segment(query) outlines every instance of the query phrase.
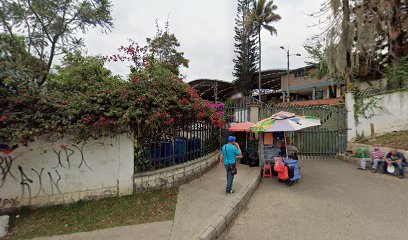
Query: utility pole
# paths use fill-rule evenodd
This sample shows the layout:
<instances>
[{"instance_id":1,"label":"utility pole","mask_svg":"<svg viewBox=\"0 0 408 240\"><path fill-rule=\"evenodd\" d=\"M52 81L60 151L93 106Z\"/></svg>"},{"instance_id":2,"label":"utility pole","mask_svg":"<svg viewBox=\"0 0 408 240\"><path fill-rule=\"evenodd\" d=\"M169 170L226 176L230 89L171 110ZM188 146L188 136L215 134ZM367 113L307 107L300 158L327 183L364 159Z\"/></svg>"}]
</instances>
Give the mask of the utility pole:
<instances>
[{"instance_id":1,"label":"utility pole","mask_svg":"<svg viewBox=\"0 0 408 240\"><path fill-rule=\"evenodd\" d=\"M286 52L287 58L287 87L286 96L287 102L290 102L290 90L289 92L290 83L289 79L290 75L290 57L293 56L302 56L299 53L291 55L290 53L290 49L285 49L285 47L281 46L280 48ZM282 90L283 100L285 100L285 94ZM281 87L282 89L282 86Z\"/></svg>"}]
</instances>

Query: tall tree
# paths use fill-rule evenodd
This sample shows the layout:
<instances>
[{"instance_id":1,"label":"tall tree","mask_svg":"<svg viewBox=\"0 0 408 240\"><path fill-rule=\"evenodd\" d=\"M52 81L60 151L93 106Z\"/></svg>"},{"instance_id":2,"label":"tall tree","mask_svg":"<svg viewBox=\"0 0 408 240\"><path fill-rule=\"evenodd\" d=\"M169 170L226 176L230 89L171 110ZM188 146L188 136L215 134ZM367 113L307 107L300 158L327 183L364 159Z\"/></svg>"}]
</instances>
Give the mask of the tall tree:
<instances>
[{"instance_id":1,"label":"tall tree","mask_svg":"<svg viewBox=\"0 0 408 240\"><path fill-rule=\"evenodd\" d=\"M320 40L324 39L326 42L326 60L328 64L331 75L338 77L343 77L349 83L352 74L361 80L377 78L383 75L385 68L391 63L408 55L408 0L325 0L322 5L319 12L312 15L320 20L319 22L323 31L320 35Z\"/></svg>"},{"instance_id":2,"label":"tall tree","mask_svg":"<svg viewBox=\"0 0 408 240\"><path fill-rule=\"evenodd\" d=\"M23 33L27 36L27 44L28 51L33 53L42 61L47 62L46 68L37 81L40 86L47 80L55 55L62 54L64 50L73 50L83 45L83 39L75 37L76 33L81 32L85 33L90 27L101 27L105 30L109 30L113 26L111 14L111 4L109 0L25 0L0 0L0 27L4 32L12 37L18 32Z\"/></svg>"},{"instance_id":3,"label":"tall tree","mask_svg":"<svg viewBox=\"0 0 408 240\"><path fill-rule=\"evenodd\" d=\"M257 35L258 39L259 59L258 76L258 82L259 100L261 100L261 61L262 57L261 53L261 30L266 29L272 36L277 34L276 29L271 24L280 20L281 19L280 15L276 14L277 7L272 0L253 0L253 6L248 15L247 24L247 29L253 33Z\"/></svg>"},{"instance_id":4,"label":"tall tree","mask_svg":"<svg viewBox=\"0 0 408 240\"><path fill-rule=\"evenodd\" d=\"M164 67L171 71L174 75L180 75L180 67L182 66L188 68L189 60L184 57L184 53L177 50L178 47L180 47L180 44L174 33L171 33L169 29L169 21L166 22L165 30L161 30L156 20L156 29L157 27L156 36L152 39L147 37L147 42L150 48L152 49L154 58L160 64Z\"/></svg>"},{"instance_id":5,"label":"tall tree","mask_svg":"<svg viewBox=\"0 0 408 240\"><path fill-rule=\"evenodd\" d=\"M234 70L233 75L235 78L234 83L242 94L245 96L249 95L253 85L252 79L253 79L257 71L256 66L259 57L257 52L258 50L256 44L257 44L255 36L245 28L245 24L249 10L251 9L252 4L252 0L238 0L237 14L236 21L234 43L235 49L235 53L237 54L236 59L233 60L234 64Z\"/></svg>"},{"instance_id":6,"label":"tall tree","mask_svg":"<svg viewBox=\"0 0 408 240\"><path fill-rule=\"evenodd\" d=\"M346 62L344 71L346 84L348 84L352 82L352 71L351 52L351 48L352 36L350 24L350 5L349 0L342 0L342 31L341 40L343 47L344 45L345 53L344 51L345 56L345 60Z\"/></svg>"}]
</instances>

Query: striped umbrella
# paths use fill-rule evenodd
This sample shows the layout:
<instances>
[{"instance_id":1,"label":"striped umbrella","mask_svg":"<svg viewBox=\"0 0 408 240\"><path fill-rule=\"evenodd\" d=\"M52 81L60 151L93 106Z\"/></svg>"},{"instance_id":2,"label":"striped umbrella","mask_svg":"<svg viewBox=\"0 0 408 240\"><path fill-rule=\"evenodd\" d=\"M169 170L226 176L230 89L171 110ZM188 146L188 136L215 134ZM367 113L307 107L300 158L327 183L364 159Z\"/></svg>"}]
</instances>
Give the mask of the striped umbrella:
<instances>
[{"instance_id":1,"label":"striped umbrella","mask_svg":"<svg viewBox=\"0 0 408 240\"><path fill-rule=\"evenodd\" d=\"M314 117L308 116L299 116L292 113L280 112L270 117L260 121L251 127L250 128L251 131L258 133L278 132L295 131L300 130L305 128L317 126L321 125L320 119Z\"/></svg>"},{"instance_id":2,"label":"striped umbrella","mask_svg":"<svg viewBox=\"0 0 408 240\"><path fill-rule=\"evenodd\" d=\"M260 121L250 128L251 131L258 133L278 132L282 132L295 131L310 127L319 126L321 125L320 119L314 117L308 116L298 116L293 113L285 112L278 112L270 117ZM285 136L286 155L287 157L287 149L286 138Z\"/></svg>"}]
</instances>

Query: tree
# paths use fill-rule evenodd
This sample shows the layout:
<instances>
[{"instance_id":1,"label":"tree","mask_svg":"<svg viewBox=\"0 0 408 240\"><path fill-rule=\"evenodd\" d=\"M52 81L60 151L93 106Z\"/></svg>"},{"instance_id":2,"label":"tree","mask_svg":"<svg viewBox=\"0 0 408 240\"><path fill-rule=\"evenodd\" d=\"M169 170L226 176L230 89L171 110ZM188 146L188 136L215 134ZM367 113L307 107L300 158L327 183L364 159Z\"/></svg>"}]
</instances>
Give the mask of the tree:
<instances>
[{"instance_id":1,"label":"tree","mask_svg":"<svg viewBox=\"0 0 408 240\"><path fill-rule=\"evenodd\" d=\"M105 30L109 30L113 26L111 14L111 4L109 0L34 0L20 0L16 1L8 0L0 0L0 26L4 32L11 37L15 36L18 32L22 32L27 36L26 43L29 52L34 53L39 60L47 62L46 67L39 78L35 79L40 87L47 80L55 55L62 54L64 50L69 50L76 49L84 44L82 39L74 37L80 30L84 33L91 27L101 27Z\"/></svg>"},{"instance_id":2,"label":"tree","mask_svg":"<svg viewBox=\"0 0 408 240\"><path fill-rule=\"evenodd\" d=\"M277 7L272 0L253 0L253 6L248 15L247 22L247 29L253 33L257 35L258 39L259 59L258 80L259 100L261 100L261 36L260 34L262 29L266 29L272 36L277 34L276 28L269 24L279 21L281 17L273 11L276 11Z\"/></svg>"},{"instance_id":3,"label":"tree","mask_svg":"<svg viewBox=\"0 0 408 240\"><path fill-rule=\"evenodd\" d=\"M184 57L184 52L180 52L176 49L181 46L178 40L173 33L169 33L169 23L167 20L165 30L161 30L156 21L156 26L157 30L156 35L153 39L147 38L147 42L149 46L153 53L154 59L165 68L169 69L172 73L176 75L180 75L180 67L182 66L188 68L189 60Z\"/></svg>"},{"instance_id":4,"label":"tree","mask_svg":"<svg viewBox=\"0 0 408 240\"><path fill-rule=\"evenodd\" d=\"M315 44L305 45L304 48L308 54L310 60L305 62L308 65L317 67L318 71L315 77L319 79L321 79L327 75L328 74L328 70L327 63L325 57L325 50L323 45L319 41Z\"/></svg>"},{"instance_id":5,"label":"tree","mask_svg":"<svg viewBox=\"0 0 408 240\"><path fill-rule=\"evenodd\" d=\"M236 59L233 60L234 64L234 71L233 76L237 78L233 82L244 96L248 96L253 86L252 80L256 73L256 63L258 59L257 49L255 36L248 31L247 30L244 25L246 20L248 11L251 10L252 0L238 0L237 14L236 21L234 43L235 49L235 53L237 54Z\"/></svg>"},{"instance_id":6,"label":"tree","mask_svg":"<svg viewBox=\"0 0 408 240\"><path fill-rule=\"evenodd\" d=\"M311 15L319 19L319 25L323 25L319 40L325 41L326 59L331 75L338 77L343 77L349 83L352 74L361 80L368 79L376 79L382 76L388 67L394 62L408 55L408 0L327 0L322 5L319 12Z\"/></svg>"},{"instance_id":7,"label":"tree","mask_svg":"<svg viewBox=\"0 0 408 240\"><path fill-rule=\"evenodd\" d=\"M7 87L8 91L15 93L16 89L19 84L25 84L29 83L33 79L38 79L46 67L46 62L42 61L34 56L31 55L27 50L24 36L19 36L15 35L11 36L4 33L0 33L0 86Z\"/></svg>"}]
</instances>

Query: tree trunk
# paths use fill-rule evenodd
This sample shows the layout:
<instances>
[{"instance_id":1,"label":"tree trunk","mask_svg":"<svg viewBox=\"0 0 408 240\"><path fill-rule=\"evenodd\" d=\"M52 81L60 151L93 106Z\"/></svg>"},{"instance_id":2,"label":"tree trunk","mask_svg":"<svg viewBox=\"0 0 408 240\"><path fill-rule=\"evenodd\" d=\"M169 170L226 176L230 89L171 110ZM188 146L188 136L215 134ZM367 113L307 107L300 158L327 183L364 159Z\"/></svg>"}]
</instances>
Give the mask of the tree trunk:
<instances>
[{"instance_id":1,"label":"tree trunk","mask_svg":"<svg viewBox=\"0 0 408 240\"><path fill-rule=\"evenodd\" d=\"M38 84L40 86L42 86L44 84L48 77L52 64L55 53L56 44L58 40L58 38L56 38L52 43L50 52L50 56L48 61L46 70Z\"/></svg>"},{"instance_id":2,"label":"tree trunk","mask_svg":"<svg viewBox=\"0 0 408 240\"><path fill-rule=\"evenodd\" d=\"M342 0L343 19L342 26L343 36L342 40L345 48L346 50L345 54L346 60L346 65L344 71L345 75L346 85L347 85L352 82L351 63L351 53L350 32L350 9L349 0Z\"/></svg>"},{"instance_id":3,"label":"tree trunk","mask_svg":"<svg viewBox=\"0 0 408 240\"><path fill-rule=\"evenodd\" d=\"M259 62L258 79L258 87L259 101L261 101L261 42L260 29L258 32L258 39L259 43L258 41L259 47Z\"/></svg>"},{"instance_id":4,"label":"tree trunk","mask_svg":"<svg viewBox=\"0 0 408 240\"><path fill-rule=\"evenodd\" d=\"M389 32L391 56L393 59L397 59L403 55L402 52L404 46L403 45L403 39L401 19L401 0L393 0L391 1L392 7L392 15L390 21L390 25Z\"/></svg>"}]
</instances>

